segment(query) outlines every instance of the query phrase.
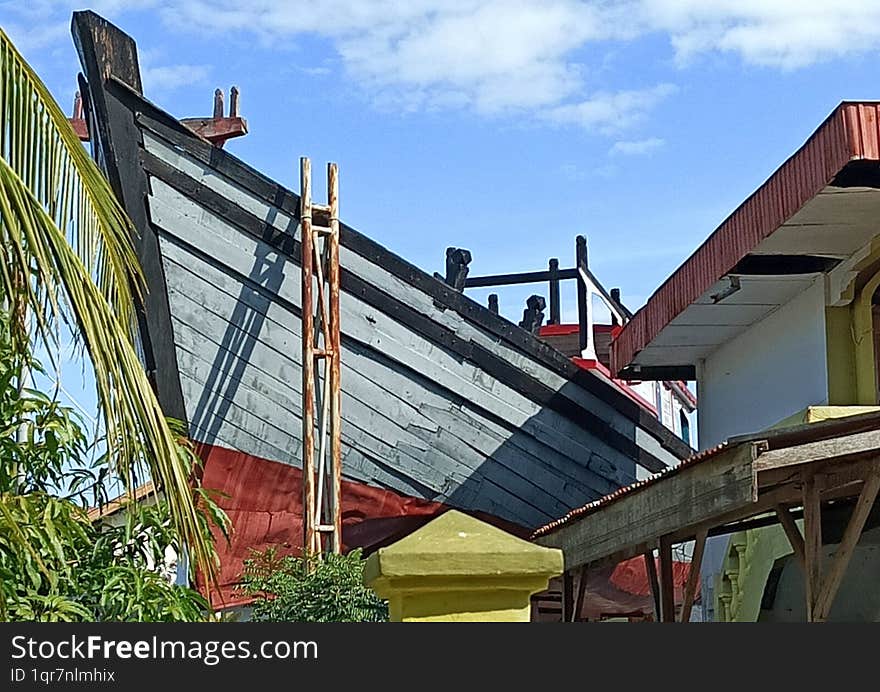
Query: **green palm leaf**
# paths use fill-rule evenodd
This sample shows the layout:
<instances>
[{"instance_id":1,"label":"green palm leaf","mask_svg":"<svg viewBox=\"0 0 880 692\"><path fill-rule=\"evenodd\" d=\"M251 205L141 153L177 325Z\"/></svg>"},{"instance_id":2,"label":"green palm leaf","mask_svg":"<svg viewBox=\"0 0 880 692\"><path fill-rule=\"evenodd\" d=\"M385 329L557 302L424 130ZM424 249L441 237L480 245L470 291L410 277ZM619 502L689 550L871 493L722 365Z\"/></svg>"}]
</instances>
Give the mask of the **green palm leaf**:
<instances>
[{"instance_id":1,"label":"green palm leaf","mask_svg":"<svg viewBox=\"0 0 880 692\"><path fill-rule=\"evenodd\" d=\"M57 347L59 325L68 323L83 345L94 368L96 388L106 430L109 455L116 470L131 487L147 470L166 496L176 528L196 565L212 576L217 560L212 542L197 514L192 486L191 457L181 451L146 376L135 347L136 310L144 282L133 247L134 228L114 196L107 181L82 146L67 119L42 82L0 28L0 293L18 320L19 338L42 341L51 355ZM28 335L25 312L33 317L37 334Z\"/></svg>"}]
</instances>

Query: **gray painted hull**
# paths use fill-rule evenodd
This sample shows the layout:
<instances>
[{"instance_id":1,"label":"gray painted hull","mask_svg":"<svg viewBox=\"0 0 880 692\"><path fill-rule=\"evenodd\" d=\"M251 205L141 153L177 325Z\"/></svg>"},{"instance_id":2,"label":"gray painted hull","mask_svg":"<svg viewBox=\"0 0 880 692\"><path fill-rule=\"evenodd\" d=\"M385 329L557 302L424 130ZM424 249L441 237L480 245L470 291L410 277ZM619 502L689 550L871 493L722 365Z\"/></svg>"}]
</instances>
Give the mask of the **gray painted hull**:
<instances>
[{"instance_id":1,"label":"gray painted hull","mask_svg":"<svg viewBox=\"0 0 880 692\"><path fill-rule=\"evenodd\" d=\"M527 528L536 527L634 480L637 463L657 471L691 451L607 380L577 368L559 352L344 225L341 239L342 421L343 478L405 495L437 501L463 510L485 512ZM141 329L146 361L166 413L185 420L193 440L299 467L301 450L300 271L296 196L226 153L209 145L113 76L100 90L86 54L92 100L108 175L140 233L138 250L147 278L149 294Z\"/></svg>"}]
</instances>

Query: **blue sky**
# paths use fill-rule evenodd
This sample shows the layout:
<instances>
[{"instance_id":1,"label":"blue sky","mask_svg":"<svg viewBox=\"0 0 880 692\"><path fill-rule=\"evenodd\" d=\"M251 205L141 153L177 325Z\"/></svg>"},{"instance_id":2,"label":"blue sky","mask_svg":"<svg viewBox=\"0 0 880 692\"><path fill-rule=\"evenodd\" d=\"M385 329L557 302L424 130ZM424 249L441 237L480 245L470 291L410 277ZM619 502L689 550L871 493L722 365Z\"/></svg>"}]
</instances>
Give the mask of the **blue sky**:
<instances>
[{"instance_id":1,"label":"blue sky","mask_svg":"<svg viewBox=\"0 0 880 692\"><path fill-rule=\"evenodd\" d=\"M471 274L541 269L551 255L572 266L576 233L588 235L591 267L606 287L620 286L627 305L637 309L674 268L817 127L840 100L879 97L875 60L880 38L880 2L852 0L844 5L810 0L631 0L600 2L566 0L489 2L426 0L330 0L322 2L159 0L107 0L91 5L137 39L147 96L179 117L210 114L213 88L238 85L251 134L226 146L231 152L292 188L298 187L298 156L309 155L317 168L330 159L340 163L342 215L347 222L428 271L443 271L445 247L455 244L472 250ZM62 0L0 1L0 22L66 109L70 111L78 66L69 31L70 13L79 6ZM518 320L529 287L501 293L501 312ZM565 314L575 310L572 286L563 296Z\"/></svg>"}]
</instances>

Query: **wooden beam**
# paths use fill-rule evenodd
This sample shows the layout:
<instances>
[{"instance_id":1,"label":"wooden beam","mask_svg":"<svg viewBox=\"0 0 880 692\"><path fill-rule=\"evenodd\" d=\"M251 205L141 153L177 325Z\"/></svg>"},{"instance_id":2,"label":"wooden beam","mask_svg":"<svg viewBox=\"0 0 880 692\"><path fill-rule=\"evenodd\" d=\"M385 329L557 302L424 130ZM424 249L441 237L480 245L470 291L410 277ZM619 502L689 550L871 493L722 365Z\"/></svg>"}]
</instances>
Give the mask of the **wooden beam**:
<instances>
[{"instance_id":1,"label":"wooden beam","mask_svg":"<svg viewBox=\"0 0 880 692\"><path fill-rule=\"evenodd\" d=\"M689 622L693 605L700 579L701 566L708 533L704 528L696 536L695 541L688 578L685 587L680 618L680 622Z\"/></svg>"},{"instance_id":2,"label":"wooden beam","mask_svg":"<svg viewBox=\"0 0 880 692\"><path fill-rule=\"evenodd\" d=\"M805 589L807 621L812 622L816 621L817 611L817 599L821 581L821 559L822 539L820 490L815 476L811 474L805 474L803 481L804 526L805 558Z\"/></svg>"},{"instance_id":3,"label":"wooden beam","mask_svg":"<svg viewBox=\"0 0 880 692\"><path fill-rule=\"evenodd\" d=\"M660 592L660 588L653 551L647 551L644 555L646 570L653 600L654 614L654 620L658 623L661 619Z\"/></svg>"},{"instance_id":4,"label":"wooden beam","mask_svg":"<svg viewBox=\"0 0 880 692\"><path fill-rule=\"evenodd\" d=\"M755 443L745 443L739 446L722 451L715 457L687 466L659 481L628 493L603 508L537 539L540 545L560 548L564 551L566 564L572 567L595 563L611 556L624 559L652 550L660 536L683 533L688 540L707 522L711 527L717 524L716 518L728 516L733 512L751 516L758 511L752 464L757 454Z\"/></svg>"},{"instance_id":5,"label":"wooden beam","mask_svg":"<svg viewBox=\"0 0 880 692\"><path fill-rule=\"evenodd\" d=\"M826 621L854 550L880 490L880 469L875 468L867 478L852 513L840 543L837 548L827 573L824 579L819 593L815 610L815 620L820 621Z\"/></svg>"},{"instance_id":6,"label":"wooden beam","mask_svg":"<svg viewBox=\"0 0 880 692\"><path fill-rule=\"evenodd\" d=\"M659 559L660 567L659 574L660 596L660 618L662 622L675 622L674 579L672 544L668 537L660 537L659 546Z\"/></svg>"},{"instance_id":7,"label":"wooden beam","mask_svg":"<svg viewBox=\"0 0 880 692\"><path fill-rule=\"evenodd\" d=\"M780 505L776 507L776 514L793 550L794 554L802 569L806 574L805 546L804 539L791 514L788 508Z\"/></svg>"},{"instance_id":8,"label":"wooden beam","mask_svg":"<svg viewBox=\"0 0 880 692\"><path fill-rule=\"evenodd\" d=\"M817 462L821 462L868 455L873 456L880 452L880 429L866 431L768 451L761 454L754 464L755 471L759 473L773 469L797 466Z\"/></svg>"}]
</instances>

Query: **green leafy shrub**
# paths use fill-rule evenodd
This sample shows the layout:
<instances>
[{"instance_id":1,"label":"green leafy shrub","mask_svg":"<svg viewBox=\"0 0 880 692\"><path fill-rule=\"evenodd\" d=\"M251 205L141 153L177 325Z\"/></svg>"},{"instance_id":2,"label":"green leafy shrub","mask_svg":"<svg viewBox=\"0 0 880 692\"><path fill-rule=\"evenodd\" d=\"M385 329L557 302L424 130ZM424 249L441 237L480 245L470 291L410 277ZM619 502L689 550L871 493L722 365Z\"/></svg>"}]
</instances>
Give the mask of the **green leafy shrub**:
<instances>
[{"instance_id":1,"label":"green leafy shrub","mask_svg":"<svg viewBox=\"0 0 880 692\"><path fill-rule=\"evenodd\" d=\"M329 554L322 559L278 555L277 549L270 548L261 553L254 551L251 558L245 561L240 589L251 596L255 596L252 619L257 621L322 622L382 622L388 619L387 604L376 596L374 592L363 584L364 559L359 548L344 555Z\"/></svg>"},{"instance_id":2,"label":"green leafy shrub","mask_svg":"<svg viewBox=\"0 0 880 692\"><path fill-rule=\"evenodd\" d=\"M119 525L93 522L83 505L106 502L105 482L109 464L102 458L88 464L90 449L75 411L34 388L21 387L22 372L41 373L40 365L25 351L14 348L7 314L0 310L0 621L181 621L203 620L211 608L197 591L173 583L164 572L167 554L182 554L181 545L166 503L133 503L121 512ZM182 444L179 454L188 456L192 451Z\"/></svg>"}]
</instances>

